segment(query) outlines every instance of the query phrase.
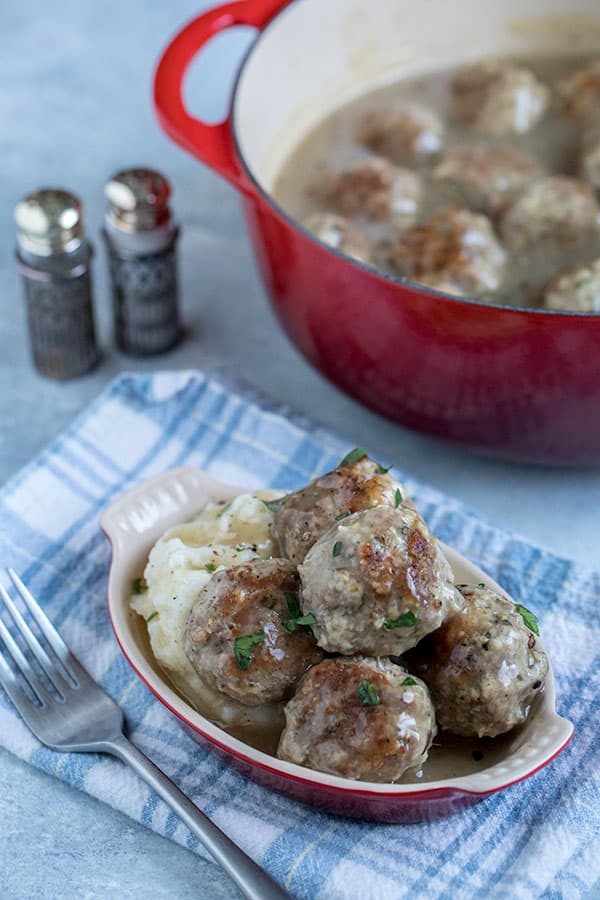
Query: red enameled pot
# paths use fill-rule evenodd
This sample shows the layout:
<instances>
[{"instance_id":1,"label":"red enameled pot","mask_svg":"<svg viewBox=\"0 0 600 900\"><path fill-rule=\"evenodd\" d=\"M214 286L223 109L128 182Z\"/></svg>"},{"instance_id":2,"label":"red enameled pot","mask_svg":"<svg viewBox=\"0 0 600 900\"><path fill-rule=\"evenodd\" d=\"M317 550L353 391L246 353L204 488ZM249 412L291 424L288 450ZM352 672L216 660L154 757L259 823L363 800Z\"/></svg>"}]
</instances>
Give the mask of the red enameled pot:
<instances>
[{"instance_id":1,"label":"red enameled pot","mask_svg":"<svg viewBox=\"0 0 600 900\"><path fill-rule=\"evenodd\" d=\"M406 426L456 441L482 452L527 462L584 465L600 463L600 315L523 310L447 296L414 284L400 283L321 244L280 208L270 194L282 162L301 138L331 110L358 94L391 81L486 56L598 51L600 11L596 0L500 0L475 6L468 0L432 0L425 8L405 0L309 0L240 0L209 11L189 23L170 43L158 64L154 87L155 107L163 128L178 144L222 175L240 191L260 270L275 309L287 333L309 361L331 381L368 406ZM212 126L190 116L183 103L183 80L193 57L213 36L234 25L252 25L260 32L238 75L229 117Z\"/></svg>"}]
</instances>

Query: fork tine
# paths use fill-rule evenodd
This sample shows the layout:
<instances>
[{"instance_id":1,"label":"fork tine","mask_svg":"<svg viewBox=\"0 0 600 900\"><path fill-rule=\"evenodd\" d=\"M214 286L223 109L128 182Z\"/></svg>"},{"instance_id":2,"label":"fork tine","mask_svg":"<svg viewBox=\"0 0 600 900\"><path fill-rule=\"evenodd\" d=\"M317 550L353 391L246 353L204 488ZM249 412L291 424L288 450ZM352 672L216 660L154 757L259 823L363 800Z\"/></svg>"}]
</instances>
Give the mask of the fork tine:
<instances>
[{"instance_id":1,"label":"fork tine","mask_svg":"<svg viewBox=\"0 0 600 900\"><path fill-rule=\"evenodd\" d=\"M6 661L2 653L0 651L0 684L3 688L27 725L35 735L39 737L38 730L41 708L36 707L26 694L11 668Z\"/></svg>"},{"instance_id":2,"label":"fork tine","mask_svg":"<svg viewBox=\"0 0 600 900\"><path fill-rule=\"evenodd\" d=\"M64 696L65 688L70 686L62 674L54 664L26 622L4 587L0 584L0 596L8 610L27 645L35 656L43 670L55 688Z\"/></svg>"},{"instance_id":3,"label":"fork tine","mask_svg":"<svg viewBox=\"0 0 600 900\"><path fill-rule=\"evenodd\" d=\"M2 653L0 651L0 683L16 707L20 711L24 704L31 706L30 702L23 691L13 671L7 663Z\"/></svg>"},{"instance_id":4,"label":"fork tine","mask_svg":"<svg viewBox=\"0 0 600 900\"><path fill-rule=\"evenodd\" d=\"M31 593L14 570L9 567L7 571L15 587L56 655L63 665L70 676L78 683L78 675L82 671L80 666L67 646L41 608Z\"/></svg>"},{"instance_id":5,"label":"fork tine","mask_svg":"<svg viewBox=\"0 0 600 900\"><path fill-rule=\"evenodd\" d=\"M8 653L30 686L32 690L42 705L47 704L51 699L50 695L35 674L26 658L16 643L2 620L0 618L0 636L5 646Z\"/></svg>"}]
</instances>

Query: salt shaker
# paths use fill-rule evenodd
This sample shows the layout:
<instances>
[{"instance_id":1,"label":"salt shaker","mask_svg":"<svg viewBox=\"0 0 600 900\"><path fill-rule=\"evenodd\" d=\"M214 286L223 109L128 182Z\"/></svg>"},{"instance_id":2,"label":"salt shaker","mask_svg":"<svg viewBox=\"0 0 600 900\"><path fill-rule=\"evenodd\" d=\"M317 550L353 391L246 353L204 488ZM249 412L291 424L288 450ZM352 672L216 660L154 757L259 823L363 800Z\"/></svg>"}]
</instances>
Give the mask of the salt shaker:
<instances>
[{"instance_id":1,"label":"salt shaker","mask_svg":"<svg viewBox=\"0 0 600 900\"><path fill-rule=\"evenodd\" d=\"M61 189L42 189L25 196L15 207L15 220L18 228L16 255L18 268L23 276L30 343L34 364L40 373L52 378L65 379L76 377L92 369L98 361L93 313L90 270L92 247L85 237L81 203L75 195Z\"/></svg>"},{"instance_id":2,"label":"salt shaker","mask_svg":"<svg viewBox=\"0 0 600 900\"><path fill-rule=\"evenodd\" d=\"M106 184L105 195L108 200L103 232L108 251L112 286L115 340L120 350L133 355L149 355L164 352L176 344L180 336L176 258L176 246L179 230L172 218L168 203L170 186L166 178L156 171L144 168L133 168L116 173Z\"/></svg>"}]
</instances>

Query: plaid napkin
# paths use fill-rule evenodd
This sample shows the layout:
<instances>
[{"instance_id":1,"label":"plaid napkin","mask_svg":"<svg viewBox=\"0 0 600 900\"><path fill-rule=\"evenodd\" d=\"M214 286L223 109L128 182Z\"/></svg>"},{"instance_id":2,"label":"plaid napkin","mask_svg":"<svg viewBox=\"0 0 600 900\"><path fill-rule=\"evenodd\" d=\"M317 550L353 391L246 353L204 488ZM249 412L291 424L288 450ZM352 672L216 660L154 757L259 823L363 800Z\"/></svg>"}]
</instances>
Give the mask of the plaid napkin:
<instances>
[{"instance_id":1,"label":"plaid napkin","mask_svg":"<svg viewBox=\"0 0 600 900\"><path fill-rule=\"evenodd\" d=\"M252 487L296 488L336 464L349 445L316 427L232 389L223 379L198 373L182 372L142 376L126 374L117 379L79 419L0 493L0 565L16 567L88 670L124 708L134 740L223 829L298 898L411 898L568 898L597 896L600 867L598 713L600 690L600 572L587 572L487 523L458 502L399 473L436 534L483 567L515 597L540 615L542 631L556 674L560 711L575 722L575 740L553 764L531 779L444 820L414 825L374 825L323 814L253 784L197 745L138 680L120 654L109 625L105 601L110 552L97 520L103 508L124 489L161 471L187 463L201 467L216 478ZM39 745L22 723L0 689L0 744L30 763L107 802L152 829L204 854L197 841L168 809L127 767L107 757L57 754Z\"/></svg>"}]
</instances>

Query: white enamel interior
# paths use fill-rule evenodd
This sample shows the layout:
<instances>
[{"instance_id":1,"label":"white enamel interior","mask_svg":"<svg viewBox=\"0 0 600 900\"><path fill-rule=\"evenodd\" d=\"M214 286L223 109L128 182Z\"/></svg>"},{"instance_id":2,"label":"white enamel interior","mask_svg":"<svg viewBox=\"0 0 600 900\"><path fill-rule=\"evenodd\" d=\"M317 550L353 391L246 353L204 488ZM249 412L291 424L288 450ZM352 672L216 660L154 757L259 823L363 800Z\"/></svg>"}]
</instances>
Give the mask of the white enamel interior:
<instances>
[{"instance_id":1,"label":"white enamel interior","mask_svg":"<svg viewBox=\"0 0 600 900\"><path fill-rule=\"evenodd\" d=\"M299 140L334 108L375 86L486 56L555 53L597 52L600 45L600 3L596 0L452 0L368 0L296 0L271 23L248 58L238 84L234 106L234 124L239 147L252 174L265 190L271 191L277 172Z\"/></svg>"},{"instance_id":2,"label":"white enamel interior","mask_svg":"<svg viewBox=\"0 0 600 900\"><path fill-rule=\"evenodd\" d=\"M419 784L380 784L355 781L322 773L279 760L236 739L201 715L185 702L164 679L147 645L140 638L140 618L131 609L129 603L132 579L143 569L149 550L167 528L190 519L208 502L229 499L246 490L217 483L197 469L182 468L169 471L125 493L105 510L100 522L112 545L113 557L109 576L108 595L109 612L118 641L128 661L166 706L198 732L234 753L274 772L299 778L317 785L329 785L348 792L375 793L396 796L404 794L416 795L442 788L451 788L477 794L486 794L528 776L549 761L569 740L573 730L571 723L556 714L554 680L551 670L540 705L505 758L496 764L474 774ZM482 581L504 593L485 573L446 545L445 549L458 583L477 583Z\"/></svg>"}]
</instances>

